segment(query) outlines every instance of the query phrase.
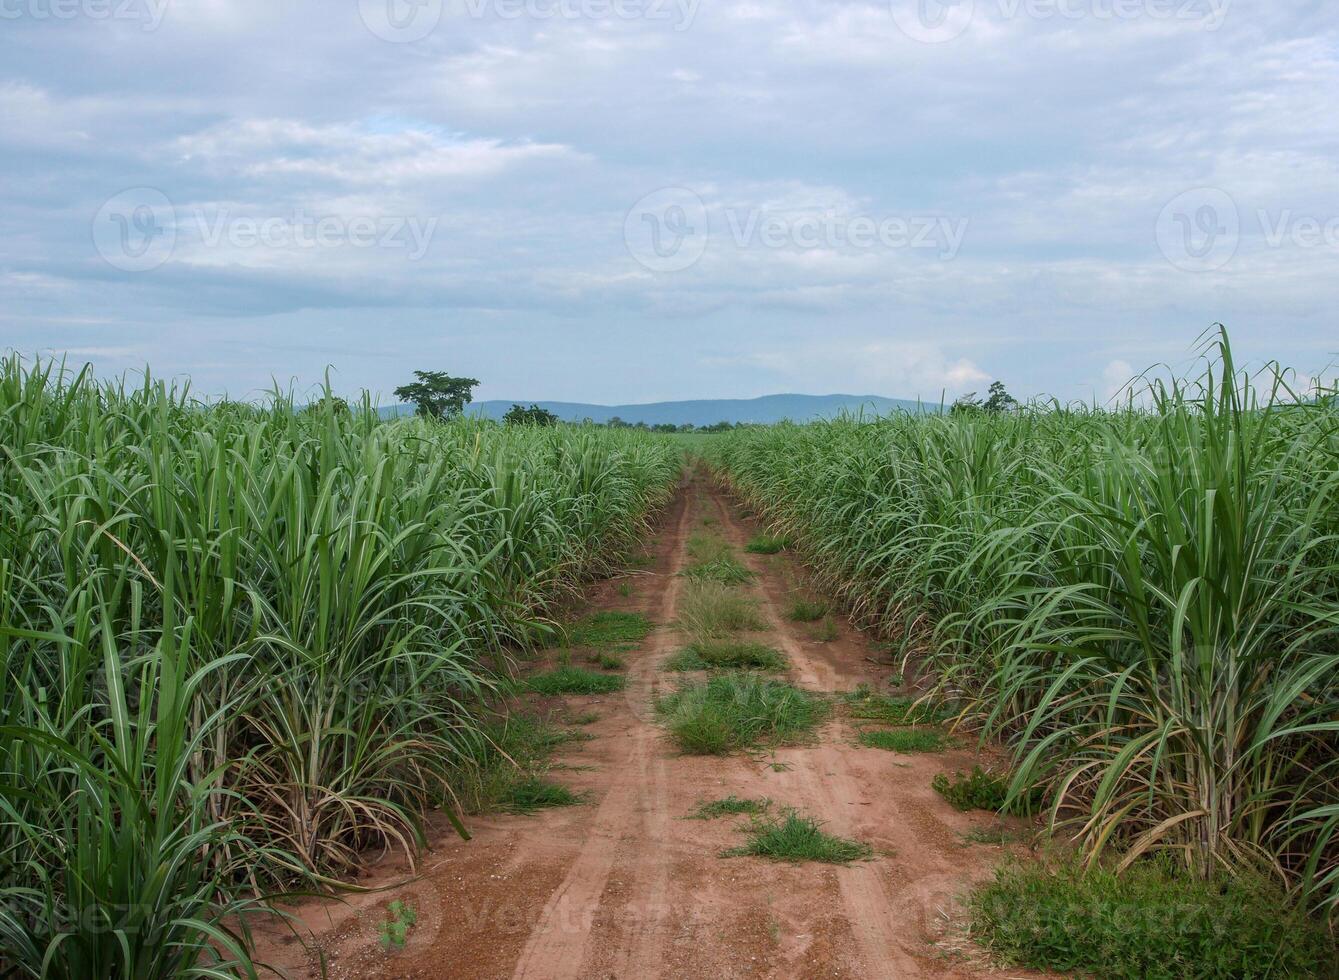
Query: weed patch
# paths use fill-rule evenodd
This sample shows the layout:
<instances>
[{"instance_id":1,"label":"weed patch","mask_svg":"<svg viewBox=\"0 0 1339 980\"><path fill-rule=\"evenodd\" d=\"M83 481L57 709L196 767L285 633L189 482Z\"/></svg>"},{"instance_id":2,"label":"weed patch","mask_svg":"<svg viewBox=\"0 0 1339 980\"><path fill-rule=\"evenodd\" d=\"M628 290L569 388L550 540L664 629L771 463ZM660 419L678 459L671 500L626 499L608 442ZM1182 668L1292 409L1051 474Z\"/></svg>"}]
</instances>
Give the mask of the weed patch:
<instances>
[{"instance_id":1,"label":"weed patch","mask_svg":"<svg viewBox=\"0 0 1339 980\"><path fill-rule=\"evenodd\" d=\"M403 949L407 941L409 931L416 922L416 909L411 905L399 900L393 900L388 904L387 917L378 924L379 939L383 949L392 950Z\"/></svg>"},{"instance_id":2,"label":"weed patch","mask_svg":"<svg viewBox=\"0 0 1339 980\"><path fill-rule=\"evenodd\" d=\"M1010 804L1008 800L1008 789L1009 781L1005 776L985 769L977 764L970 773L956 772L950 777L947 773L939 773L932 779L932 788L942 796L956 809L963 811L977 809L995 812L1007 812L1023 815L1037 813L1042 802L1040 790L1034 790Z\"/></svg>"},{"instance_id":3,"label":"weed patch","mask_svg":"<svg viewBox=\"0 0 1339 980\"><path fill-rule=\"evenodd\" d=\"M691 644L671 657L665 664L665 669L673 671L717 670L757 670L782 671L788 668L788 661L780 652L765 644L725 640L702 640Z\"/></svg>"},{"instance_id":4,"label":"weed patch","mask_svg":"<svg viewBox=\"0 0 1339 980\"><path fill-rule=\"evenodd\" d=\"M754 856L789 862L814 861L828 863L844 864L873 856L873 849L864 843L831 835L823 831L820 823L814 818L803 816L793 809L789 809L776 818L756 817L746 829L749 836L745 844L724 852L723 857Z\"/></svg>"},{"instance_id":5,"label":"weed patch","mask_svg":"<svg viewBox=\"0 0 1339 980\"><path fill-rule=\"evenodd\" d=\"M752 538L744 547L747 552L759 554L775 554L790 546L787 537L761 534Z\"/></svg>"},{"instance_id":6,"label":"weed patch","mask_svg":"<svg viewBox=\"0 0 1339 980\"><path fill-rule=\"evenodd\" d=\"M891 725L934 724L944 719L942 713L922 704L917 704L910 698L874 694L868 686L862 684L855 691L843 696L848 714L853 719L876 721Z\"/></svg>"},{"instance_id":7,"label":"weed patch","mask_svg":"<svg viewBox=\"0 0 1339 980\"><path fill-rule=\"evenodd\" d=\"M948 743L942 731L934 729L905 727L882 730L868 730L860 732L859 743L865 746L905 753L941 751Z\"/></svg>"},{"instance_id":8,"label":"weed patch","mask_svg":"<svg viewBox=\"0 0 1339 980\"><path fill-rule=\"evenodd\" d=\"M564 665L553 670L533 675L526 682L530 689L544 695L562 695L566 694L583 695L612 693L623 689L625 682L623 676L600 673L568 665Z\"/></svg>"},{"instance_id":9,"label":"weed patch","mask_svg":"<svg viewBox=\"0 0 1339 980\"><path fill-rule=\"evenodd\" d=\"M1091 973L1107 978L1164 980L1334 976L1335 950L1322 927L1292 907L1288 898L1275 884L1250 877L1204 881L1171 867L1170 862L1143 861L1118 877L1099 867L1085 873L1076 867L1051 868L1035 865L1009 865L999 870L992 882L978 889L969 901L974 935L997 955L1011 963L1047 971Z\"/></svg>"},{"instance_id":10,"label":"weed patch","mask_svg":"<svg viewBox=\"0 0 1339 980\"><path fill-rule=\"evenodd\" d=\"M567 642L570 646L604 647L619 644L638 644L653 631L654 625L642 614L614 611L603 611L585 617L568 627Z\"/></svg>"},{"instance_id":11,"label":"weed patch","mask_svg":"<svg viewBox=\"0 0 1339 980\"><path fill-rule=\"evenodd\" d=\"M721 583L707 580L693 580L686 583L680 602L679 625L694 638L722 638L739 631L765 629L765 624L760 615L756 601Z\"/></svg>"},{"instance_id":12,"label":"weed patch","mask_svg":"<svg viewBox=\"0 0 1339 980\"><path fill-rule=\"evenodd\" d=\"M788 608L787 613L789 619L796 622L811 622L819 620L829 612L830 607L826 601L817 599L812 600L800 598L793 601Z\"/></svg>"},{"instance_id":13,"label":"weed patch","mask_svg":"<svg viewBox=\"0 0 1339 980\"><path fill-rule=\"evenodd\" d=\"M827 706L821 699L782 682L747 673L731 673L713 677L704 683L688 685L657 701L657 707L667 728L681 749L687 754L721 754L762 743L781 744L794 742L811 733L826 714Z\"/></svg>"},{"instance_id":14,"label":"weed patch","mask_svg":"<svg viewBox=\"0 0 1339 980\"><path fill-rule=\"evenodd\" d=\"M536 775L529 775L511 784L498 800L498 808L513 813L530 813L543 808L570 806L584 802L583 798L566 787Z\"/></svg>"},{"instance_id":15,"label":"weed patch","mask_svg":"<svg viewBox=\"0 0 1339 980\"><path fill-rule=\"evenodd\" d=\"M771 806L771 801L765 798L756 799L739 797L732 795L724 798L700 803L686 819L705 820L737 815L755 815L764 813Z\"/></svg>"},{"instance_id":16,"label":"weed patch","mask_svg":"<svg viewBox=\"0 0 1339 980\"><path fill-rule=\"evenodd\" d=\"M584 731L561 728L531 715L517 713L484 728L460 768L457 793L468 811L475 812L508 808L515 798L518 785L536 777L550 766L549 758L558 748L571 743L587 741L593 737ZM573 723L582 723L574 718Z\"/></svg>"}]
</instances>

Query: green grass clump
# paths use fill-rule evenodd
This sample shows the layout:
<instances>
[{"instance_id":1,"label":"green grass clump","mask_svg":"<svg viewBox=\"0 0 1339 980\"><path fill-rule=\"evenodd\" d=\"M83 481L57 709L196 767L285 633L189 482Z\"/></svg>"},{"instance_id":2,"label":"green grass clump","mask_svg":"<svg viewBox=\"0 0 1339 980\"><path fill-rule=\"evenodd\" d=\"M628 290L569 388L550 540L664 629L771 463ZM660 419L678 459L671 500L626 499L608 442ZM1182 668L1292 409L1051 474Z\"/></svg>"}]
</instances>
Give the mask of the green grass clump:
<instances>
[{"instance_id":1,"label":"green grass clump","mask_svg":"<svg viewBox=\"0 0 1339 980\"><path fill-rule=\"evenodd\" d=\"M753 574L732 555L729 544L716 536L696 534L689 539L688 552L693 561L681 572L684 576L701 581L714 581L729 585L742 583L751 579Z\"/></svg>"},{"instance_id":2,"label":"green grass clump","mask_svg":"<svg viewBox=\"0 0 1339 980\"><path fill-rule=\"evenodd\" d=\"M569 665L564 665L549 671L533 675L525 682L531 690L547 695L586 695L612 693L623 689L625 682L623 676L600 673Z\"/></svg>"},{"instance_id":3,"label":"green grass clump","mask_svg":"<svg viewBox=\"0 0 1339 980\"><path fill-rule=\"evenodd\" d=\"M842 696L849 716L854 719L876 721L891 725L933 724L942 720L942 713L923 704L917 705L912 698L873 694L869 686L862 684L855 691Z\"/></svg>"},{"instance_id":4,"label":"green grass clump","mask_svg":"<svg viewBox=\"0 0 1339 980\"><path fill-rule=\"evenodd\" d=\"M941 731L933 729L905 727L882 730L865 730L859 734L859 743L865 746L906 753L917 752L933 752L940 751L947 746L947 739Z\"/></svg>"},{"instance_id":5,"label":"green grass clump","mask_svg":"<svg viewBox=\"0 0 1339 980\"><path fill-rule=\"evenodd\" d=\"M784 683L751 673L730 673L710 678L706 683L686 685L656 702L662 720L681 749L687 754L721 754L762 743L779 744L794 742L811 733L826 714L827 706L821 699Z\"/></svg>"},{"instance_id":6,"label":"green grass clump","mask_svg":"<svg viewBox=\"0 0 1339 980\"><path fill-rule=\"evenodd\" d=\"M1275 884L1251 877L1205 881L1171 868L1170 862L1140 861L1119 877L1100 867L1085 873L1077 867L1050 868L1034 864L1006 866L973 894L969 902L973 936L1009 963L1051 972L1090 974L1114 980L1239 980L1246 978L1336 977L1336 948L1322 927L1299 911Z\"/></svg>"},{"instance_id":7,"label":"green grass clump","mask_svg":"<svg viewBox=\"0 0 1339 980\"><path fill-rule=\"evenodd\" d=\"M947 773L938 773L932 780L932 788L942 796L956 809L963 811L977 809L998 812L1008 812L1023 815L1037 813L1042 802L1040 790L1034 790L1010 803L1008 799L1009 778L976 765L970 773L956 772L950 777Z\"/></svg>"},{"instance_id":8,"label":"green grass clump","mask_svg":"<svg viewBox=\"0 0 1339 980\"><path fill-rule=\"evenodd\" d=\"M497 808L512 813L530 813L543 808L571 806L584 802L584 798L564 786L537 775L532 774L523 777L508 785L497 800Z\"/></svg>"},{"instance_id":9,"label":"green grass clump","mask_svg":"<svg viewBox=\"0 0 1339 980\"><path fill-rule=\"evenodd\" d=\"M681 574L693 579L714 581L729 585L740 584L753 578L753 573L731 556L710 562L688 565Z\"/></svg>"},{"instance_id":10,"label":"green grass clump","mask_svg":"<svg viewBox=\"0 0 1339 980\"><path fill-rule=\"evenodd\" d=\"M787 862L812 861L841 864L870 857L874 854L870 845L825 833L816 819L801 815L793 809L787 809L781 816L773 818L757 817L746 829L749 836L745 844L724 852L723 856L757 856Z\"/></svg>"},{"instance_id":11,"label":"green grass clump","mask_svg":"<svg viewBox=\"0 0 1339 980\"><path fill-rule=\"evenodd\" d=\"M486 726L466 751L459 767L459 774L454 781L457 796L467 812L480 812L507 808L517 785L533 778L547 770L553 753L563 746L589 740L593 737L586 732L558 727L546 719L518 712ZM571 723L580 724L580 719L572 718Z\"/></svg>"},{"instance_id":12,"label":"green grass clump","mask_svg":"<svg viewBox=\"0 0 1339 980\"><path fill-rule=\"evenodd\" d=\"M776 554L789 546L789 541L786 537L767 534L760 534L753 537L745 546L746 552L761 554Z\"/></svg>"},{"instance_id":13,"label":"green grass clump","mask_svg":"<svg viewBox=\"0 0 1339 980\"><path fill-rule=\"evenodd\" d=\"M765 644L748 642L724 640L702 640L691 644L666 661L665 669L673 671L717 670L758 670L781 671L788 669L788 661L780 652Z\"/></svg>"},{"instance_id":14,"label":"green grass clump","mask_svg":"<svg viewBox=\"0 0 1339 980\"><path fill-rule=\"evenodd\" d=\"M621 670L626 667L626 663L624 659L616 654L605 652L601 652L591 657L590 662L594 663L605 670Z\"/></svg>"},{"instance_id":15,"label":"green grass clump","mask_svg":"<svg viewBox=\"0 0 1339 980\"><path fill-rule=\"evenodd\" d=\"M723 638L737 631L766 629L756 601L721 583L708 580L692 580L685 584L679 607L679 623L682 629L697 638Z\"/></svg>"},{"instance_id":16,"label":"green grass clump","mask_svg":"<svg viewBox=\"0 0 1339 980\"><path fill-rule=\"evenodd\" d=\"M605 647L620 644L638 644L653 631L654 625L642 614L614 611L602 611L583 618L569 627L567 633L567 643L571 646Z\"/></svg>"},{"instance_id":17,"label":"green grass clump","mask_svg":"<svg viewBox=\"0 0 1339 980\"><path fill-rule=\"evenodd\" d=\"M970 843L1004 845L1020 840L1023 836L1023 832L1008 827L1002 824L997 824L986 828L975 828L962 834L963 840Z\"/></svg>"},{"instance_id":18,"label":"green grass clump","mask_svg":"<svg viewBox=\"0 0 1339 980\"><path fill-rule=\"evenodd\" d=\"M763 813L771 806L771 801L765 798L756 799L739 797L732 794L727 797L699 804L686 819L705 820L736 815L754 815Z\"/></svg>"},{"instance_id":19,"label":"green grass clump","mask_svg":"<svg viewBox=\"0 0 1339 980\"><path fill-rule=\"evenodd\" d=\"M787 615L790 620L798 622L811 622L819 620L829 613L830 606L826 601L819 599L810 599L800 598L792 601L787 611Z\"/></svg>"},{"instance_id":20,"label":"green grass clump","mask_svg":"<svg viewBox=\"0 0 1339 980\"><path fill-rule=\"evenodd\" d=\"M824 616L818 626L813 629L812 634L813 638L820 642L830 642L838 638L839 632L834 619L830 616Z\"/></svg>"}]
</instances>

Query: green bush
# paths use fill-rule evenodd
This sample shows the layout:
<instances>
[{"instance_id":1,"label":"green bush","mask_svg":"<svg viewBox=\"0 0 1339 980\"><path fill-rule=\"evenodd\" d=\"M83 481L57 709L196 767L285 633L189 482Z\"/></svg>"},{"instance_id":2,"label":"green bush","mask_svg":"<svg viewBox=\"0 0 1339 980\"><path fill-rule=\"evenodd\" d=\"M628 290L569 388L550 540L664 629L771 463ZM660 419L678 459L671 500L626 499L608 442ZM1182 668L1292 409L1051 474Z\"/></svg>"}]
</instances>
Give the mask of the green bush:
<instances>
[{"instance_id":1,"label":"green bush","mask_svg":"<svg viewBox=\"0 0 1339 980\"><path fill-rule=\"evenodd\" d=\"M691 754L720 754L761 743L780 744L796 741L812 732L826 714L826 706L821 699L784 683L751 673L730 673L710 678L706 683L686 685L657 702L657 709L670 733L684 752Z\"/></svg>"},{"instance_id":2,"label":"green bush","mask_svg":"<svg viewBox=\"0 0 1339 980\"><path fill-rule=\"evenodd\" d=\"M1100 868L1084 874L1074 867L1050 868L1035 864L1006 866L997 872L994 881L976 890L969 902L974 937L1010 963L1045 971L1087 973L1113 980L1245 980L1249 978L1338 977L1335 945L1321 926L1290 906L1289 899L1277 885L1249 877L1205 882L1172 870L1164 862L1143 861L1118 877Z\"/></svg>"}]
</instances>

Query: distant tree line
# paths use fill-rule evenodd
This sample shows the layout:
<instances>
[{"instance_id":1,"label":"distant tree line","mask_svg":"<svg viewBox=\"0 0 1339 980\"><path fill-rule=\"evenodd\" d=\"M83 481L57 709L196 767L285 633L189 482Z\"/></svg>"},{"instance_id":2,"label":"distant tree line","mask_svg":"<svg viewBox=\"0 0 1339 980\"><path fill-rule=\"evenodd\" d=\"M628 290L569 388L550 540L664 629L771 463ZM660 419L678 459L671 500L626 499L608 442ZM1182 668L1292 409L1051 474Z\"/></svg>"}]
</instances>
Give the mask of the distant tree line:
<instances>
[{"instance_id":1,"label":"distant tree line","mask_svg":"<svg viewBox=\"0 0 1339 980\"><path fill-rule=\"evenodd\" d=\"M394 389L395 396L416 406L417 413L426 417L448 418L461 414L468 403L472 401L473 389L481 383L475 378L454 377L442 371L414 371L416 381ZM997 414L1018 410L1020 404L1006 389L1004 384L998 380L991 383L985 399L978 398L976 391L965 394L952 403L952 414L969 414L976 413ZM604 425L610 428L623 428L662 433L719 433L753 424L722 421L708 425L632 422L613 416ZM503 415L503 423L510 425L557 425L561 421L557 415L533 403L527 407L516 403ZM342 399L327 396L337 411L349 410ZM588 417L582 424L598 424Z\"/></svg>"},{"instance_id":2,"label":"distant tree line","mask_svg":"<svg viewBox=\"0 0 1339 980\"><path fill-rule=\"evenodd\" d=\"M618 428L635 429L660 433L716 433L728 431L748 423L733 423L723 420L713 424L702 426L697 426L691 423L686 423L679 425L668 423L649 424L643 421L633 423L623 420L617 416L613 416L604 424L610 428ZM596 424L591 419L585 419L587 424Z\"/></svg>"}]
</instances>

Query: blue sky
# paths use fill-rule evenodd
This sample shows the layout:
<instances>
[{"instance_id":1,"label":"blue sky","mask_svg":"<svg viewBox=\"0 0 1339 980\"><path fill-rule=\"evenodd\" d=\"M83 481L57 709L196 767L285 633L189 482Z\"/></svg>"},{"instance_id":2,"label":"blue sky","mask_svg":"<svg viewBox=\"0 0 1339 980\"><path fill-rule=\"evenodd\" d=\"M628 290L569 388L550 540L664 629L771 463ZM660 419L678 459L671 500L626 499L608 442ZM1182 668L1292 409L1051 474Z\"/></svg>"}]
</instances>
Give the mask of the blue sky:
<instances>
[{"instance_id":1,"label":"blue sky","mask_svg":"<svg viewBox=\"0 0 1339 980\"><path fill-rule=\"evenodd\" d=\"M337 389L388 391L419 367L480 377L478 396L616 402L834 391L939 399L1004 379L1017 394L1104 399L1134 372L1158 361L1187 366L1196 336L1213 321L1227 322L1241 359L1277 358L1305 374L1325 369L1339 349L1339 6L1316 0L917 0L760 3L740 0L0 0L0 348L66 352L110 375L148 364L159 374L189 376L199 392L247 397L276 380L311 385L330 364Z\"/></svg>"}]
</instances>

